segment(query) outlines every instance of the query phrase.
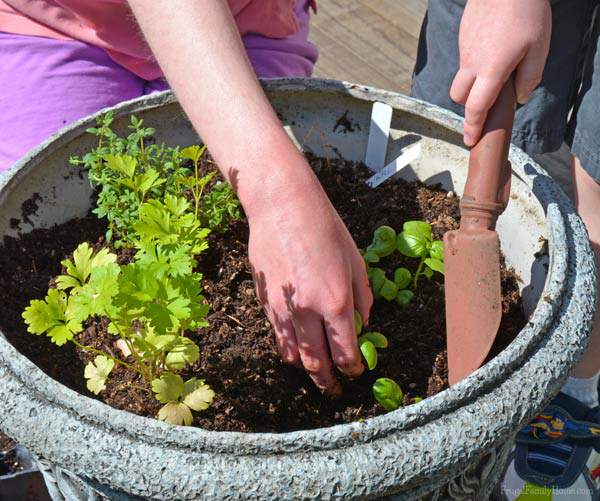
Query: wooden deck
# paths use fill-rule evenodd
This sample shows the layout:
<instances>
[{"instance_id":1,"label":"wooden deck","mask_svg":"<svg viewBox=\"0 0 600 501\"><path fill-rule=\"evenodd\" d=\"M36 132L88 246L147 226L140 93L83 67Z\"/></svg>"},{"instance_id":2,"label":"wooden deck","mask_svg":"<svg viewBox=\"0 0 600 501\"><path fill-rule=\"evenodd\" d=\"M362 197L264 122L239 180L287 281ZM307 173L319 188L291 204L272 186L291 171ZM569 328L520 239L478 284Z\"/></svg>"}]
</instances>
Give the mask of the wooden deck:
<instances>
[{"instance_id":1,"label":"wooden deck","mask_svg":"<svg viewBox=\"0 0 600 501\"><path fill-rule=\"evenodd\" d=\"M340 79L402 92L409 93L411 76L414 64L420 27L426 8L427 0L318 0L319 13L312 17L311 30L311 38L320 48L320 58L314 74L318 77Z\"/></svg>"},{"instance_id":2,"label":"wooden deck","mask_svg":"<svg viewBox=\"0 0 600 501\"><path fill-rule=\"evenodd\" d=\"M318 0L319 13L312 17L310 38L320 48L320 57L315 72L316 77L339 79L374 86L407 94L410 92L410 81L414 65L420 28L427 6L427 0ZM572 194L568 164L569 152L564 146L560 152L536 158L561 185L568 194Z\"/></svg>"}]
</instances>

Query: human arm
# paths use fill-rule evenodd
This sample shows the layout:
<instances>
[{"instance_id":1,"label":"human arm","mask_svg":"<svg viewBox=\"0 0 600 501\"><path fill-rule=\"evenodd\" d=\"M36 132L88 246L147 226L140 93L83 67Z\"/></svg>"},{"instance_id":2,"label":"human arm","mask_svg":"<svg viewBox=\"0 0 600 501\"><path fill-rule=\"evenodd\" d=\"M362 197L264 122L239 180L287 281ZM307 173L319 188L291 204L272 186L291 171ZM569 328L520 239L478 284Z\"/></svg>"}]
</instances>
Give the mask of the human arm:
<instances>
[{"instance_id":1,"label":"human arm","mask_svg":"<svg viewBox=\"0 0 600 501\"><path fill-rule=\"evenodd\" d=\"M372 300L364 263L352 239L304 158L289 139L254 74L226 2L219 0L176 2L169 0L130 0L129 4L156 58L185 111L225 176L235 188L247 215L250 227L249 255L259 296L274 327L283 359L290 363L302 363L318 386L333 394L342 391L333 371L333 364L349 376L359 376L363 369L354 331L354 307L367 319Z\"/></svg>"}]
</instances>

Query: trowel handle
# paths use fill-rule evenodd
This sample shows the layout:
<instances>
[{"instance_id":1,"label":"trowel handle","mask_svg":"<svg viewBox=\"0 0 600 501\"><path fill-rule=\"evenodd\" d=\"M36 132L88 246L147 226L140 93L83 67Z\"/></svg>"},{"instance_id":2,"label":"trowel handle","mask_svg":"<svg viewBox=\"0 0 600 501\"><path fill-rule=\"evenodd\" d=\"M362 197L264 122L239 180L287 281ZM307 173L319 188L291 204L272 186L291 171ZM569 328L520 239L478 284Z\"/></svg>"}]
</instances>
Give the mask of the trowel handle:
<instances>
[{"instance_id":1,"label":"trowel handle","mask_svg":"<svg viewBox=\"0 0 600 501\"><path fill-rule=\"evenodd\" d=\"M515 83L512 75L502 89L494 105L488 113L481 139L471 150L470 154L468 175L463 196L460 203L461 213L461 228L494 229L497 218L504 210L507 204L510 193L511 167L508 160L508 156L516 106Z\"/></svg>"}]
</instances>

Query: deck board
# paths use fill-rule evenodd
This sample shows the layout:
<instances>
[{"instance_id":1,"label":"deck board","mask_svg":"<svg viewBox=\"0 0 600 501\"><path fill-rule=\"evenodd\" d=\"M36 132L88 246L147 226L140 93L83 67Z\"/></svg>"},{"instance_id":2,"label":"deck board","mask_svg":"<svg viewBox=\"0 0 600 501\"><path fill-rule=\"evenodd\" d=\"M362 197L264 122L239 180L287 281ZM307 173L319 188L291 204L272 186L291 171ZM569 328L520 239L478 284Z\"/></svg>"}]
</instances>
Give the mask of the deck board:
<instances>
[{"instance_id":1,"label":"deck board","mask_svg":"<svg viewBox=\"0 0 600 501\"><path fill-rule=\"evenodd\" d=\"M421 22L426 9L426 0L333 0L320 0L318 14L312 17L311 40L319 46L321 56L315 70L315 77L335 78L407 93L410 89L410 80L413 68Z\"/></svg>"}]
</instances>

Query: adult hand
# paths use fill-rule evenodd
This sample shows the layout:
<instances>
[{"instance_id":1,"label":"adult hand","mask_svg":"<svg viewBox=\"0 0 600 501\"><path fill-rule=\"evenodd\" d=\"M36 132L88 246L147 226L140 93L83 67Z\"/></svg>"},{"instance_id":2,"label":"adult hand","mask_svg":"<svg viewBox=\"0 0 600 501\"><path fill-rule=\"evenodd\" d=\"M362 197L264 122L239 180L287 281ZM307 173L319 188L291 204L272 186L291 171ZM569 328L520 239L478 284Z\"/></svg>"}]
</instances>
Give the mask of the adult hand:
<instances>
[{"instance_id":1,"label":"adult hand","mask_svg":"<svg viewBox=\"0 0 600 501\"><path fill-rule=\"evenodd\" d=\"M279 348L284 362L303 366L318 387L331 394L341 394L341 385L334 375L333 364L348 377L358 377L364 370L357 344L354 323L354 308L366 319L373 301L364 262L351 236L307 165L298 169L306 173L295 178L294 186L288 185L261 207L252 206L247 210L250 226L249 257L253 268L258 295L275 330ZM296 184L300 177L305 177L301 183Z\"/></svg>"},{"instance_id":2,"label":"adult hand","mask_svg":"<svg viewBox=\"0 0 600 501\"><path fill-rule=\"evenodd\" d=\"M455 102L465 105L464 143L472 147L479 139L489 110L494 103L502 87L512 73L516 71L515 82L518 103L525 104L541 80L546 59L549 51L552 23L552 14L549 0L468 0L461 22L459 38L460 68L452 84L450 95Z\"/></svg>"},{"instance_id":3,"label":"adult hand","mask_svg":"<svg viewBox=\"0 0 600 501\"><path fill-rule=\"evenodd\" d=\"M225 176L235 189L248 217L251 232L249 250L260 298L274 327L284 360L291 363L302 363L318 386L331 394L340 394L341 388L333 373L333 364L349 376L359 376L363 369L354 328L354 307L367 320L372 300L364 263L353 241L306 161L288 137L255 76L228 6L221 0L206 0L202 2L173 2L169 0L129 0L129 4L156 58L189 117Z\"/></svg>"}]
</instances>

